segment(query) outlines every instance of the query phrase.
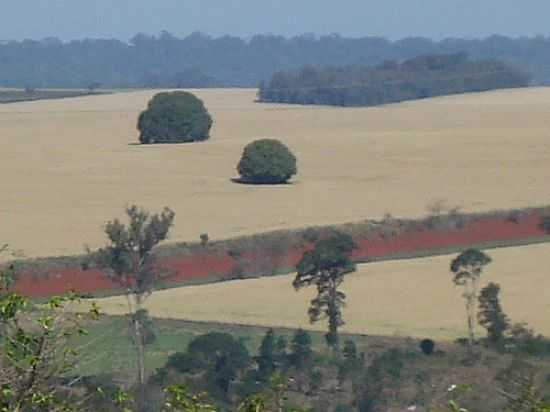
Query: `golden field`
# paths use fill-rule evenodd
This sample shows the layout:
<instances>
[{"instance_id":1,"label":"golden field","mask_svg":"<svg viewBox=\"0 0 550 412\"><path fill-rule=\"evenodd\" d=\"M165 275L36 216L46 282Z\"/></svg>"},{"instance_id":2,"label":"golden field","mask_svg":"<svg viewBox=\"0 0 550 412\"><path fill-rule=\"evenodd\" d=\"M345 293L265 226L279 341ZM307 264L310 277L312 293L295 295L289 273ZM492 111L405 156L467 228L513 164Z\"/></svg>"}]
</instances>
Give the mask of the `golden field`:
<instances>
[{"instance_id":1,"label":"golden field","mask_svg":"<svg viewBox=\"0 0 550 412\"><path fill-rule=\"evenodd\" d=\"M135 203L154 210L166 205L178 213L171 240L198 240L199 234L207 232L212 240L276 229L354 221L382 216L386 211L398 216L425 215L426 205L438 199L445 199L449 205L459 205L468 211L541 205L550 203L550 186L547 178L550 167L548 144L550 120L550 88L532 88L447 97L374 108L337 108L260 104L254 103L256 90L200 90L195 93L204 100L215 121L211 139L204 143L181 145L137 146L136 118L156 91L142 91L50 101L22 103L0 106L0 137L3 143L0 155L0 214L2 233L0 241L9 243L30 257L79 253L85 243L95 248L103 243L102 225L109 219L122 214L125 205ZM258 137L276 137L288 144L298 157L300 172L291 186L257 187L235 184L231 180L244 145ZM277 285L284 278L269 280Z\"/></svg>"},{"instance_id":2,"label":"golden field","mask_svg":"<svg viewBox=\"0 0 550 412\"><path fill-rule=\"evenodd\" d=\"M449 264L454 255L430 258L384 262L361 265L358 271L347 278L343 288L348 297L344 315L347 324L342 330L349 332L378 335L392 335L449 339L466 335L465 308L461 289L453 285L449 271ZM291 285L293 276L279 276L270 278L236 281L158 291L149 298L146 305L152 315L164 318L271 326L311 328L307 316L307 307L315 291L313 287L296 292ZM550 323L547 318L550 311L550 300L545 292L550 286L550 278L546 269L550 260L550 245L531 246L492 250L487 252L494 260L483 273L481 285L486 285L490 281L499 283L502 288L501 296L504 310L514 322L527 322L539 333L550 335ZM124 296L97 300L102 311L109 314L124 314L127 308ZM324 325L320 323L312 326L323 331Z\"/></svg>"}]
</instances>

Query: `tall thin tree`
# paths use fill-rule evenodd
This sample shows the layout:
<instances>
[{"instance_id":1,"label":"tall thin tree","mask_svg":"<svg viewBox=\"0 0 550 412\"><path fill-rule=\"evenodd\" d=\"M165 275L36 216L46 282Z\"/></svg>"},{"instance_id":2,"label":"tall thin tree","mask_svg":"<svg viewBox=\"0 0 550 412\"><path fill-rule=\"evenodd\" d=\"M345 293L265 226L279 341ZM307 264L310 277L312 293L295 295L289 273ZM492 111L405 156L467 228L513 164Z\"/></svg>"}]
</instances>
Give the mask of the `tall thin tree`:
<instances>
[{"instance_id":1,"label":"tall thin tree","mask_svg":"<svg viewBox=\"0 0 550 412\"><path fill-rule=\"evenodd\" d=\"M463 296L466 302L467 321L468 331L468 340L471 348L474 342L475 338L474 330L476 311L476 301L478 297L478 290L479 280L484 267L491 262L491 258L482 251L475 249L468 249L452 260L450 267L453 277L453 281L455 285L464 287Z\"/></svg>"},{"instance_id":2,"label":"tall thin tree","mask_svg":"<svg viewBox=\"0 0 550 412\"><path fill-rule=\"evenodd\" d=\"M98 250L93 256L95 262L101 267L107 269L112 279L124 288L127 300L130 329L133 334L132 341L135 345L138 374L138 383L143 386L146 378L145 363L145 339L142 322L143 316L136 315L143 310L143 304L152 292L154 283L160 275L158 267L155 263L154 248L167 237L174 220L175 213L167 207L159 214L152 214L134 205L127 208L126 211L129 221L126 225L117 219L108 222L104 228L109 242L104 248Z\"/></svg>"}]
</instances>

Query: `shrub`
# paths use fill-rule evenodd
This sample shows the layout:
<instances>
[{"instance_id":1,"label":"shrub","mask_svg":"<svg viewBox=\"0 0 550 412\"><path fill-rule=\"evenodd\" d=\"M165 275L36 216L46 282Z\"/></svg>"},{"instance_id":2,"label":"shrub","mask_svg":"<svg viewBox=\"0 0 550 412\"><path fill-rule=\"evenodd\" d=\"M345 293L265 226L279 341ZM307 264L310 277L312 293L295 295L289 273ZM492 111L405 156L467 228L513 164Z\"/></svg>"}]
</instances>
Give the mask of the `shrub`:
<instances>
[{"instance_id":1,"label":"shrub","mask_svg":"<svg viewBox=\"0 0 550 412\"><path fill-rule=\"evenodd\" d=\"M334 410L334 412L353 412L354 410L354 408L350 405L342 404L338 404Z\"/></svg>"},{"instance_id":2,"label":"shrub","mask_svg":"<svg viewBox=\"0 0 550 412\"><path fill-rule=\"evenodd\" d=\"M311 391L315 392L319 391L322 385L323 379L323 374L320 368L315 368L310 371L309 377L310 381L310 387Z\"/></svg>"},{"instance_id":3,"label":"shrub","mask_svg":"<svg viewBox=\"0 0 550 412\"><path fill-rule=\"evenodd\" d=\"M354 341L350 340L346 340L344 343L344 347L342 352L344 359L349 360L355 360L358 358L358 354L357 347Z\"/></svg>"},{"instance_id":4,"label":"shrub","mask_svg":"<svg viewBox=\"0 0 550 412\"><path fill-rule=\"evenodd\" d=\"M258 184L275 184L286 183L291 177L297 173L296 158L286 145L275 139L261 139L253 142L246 146L237 168L242 180L246 182Z\"/></svg>"},{"instance_id":5,"label":"shrub","mask_svg":"<svg viewBox=\"0 0 550 412\"><path fill-rule=\"evenodd\" d=\"M177 352L171 355L170 355L166 363L166 367L173 369L181 373L188 373L201 368L201 362L192 354L185 352Z\"/></svg>"},{"instance_id":6,"label":"shrub","mask_svg":"<svg viewBox=\"0 0 550 412\"><path fill-rule=\"evenodd\" d=\"M435 348L435 343L433 340L429 339L423 339L420 343L420 348L425 355L431 355L433 352Z\"/></svg>"},{"instance_id":7,"label":"shrub","mask_svg":"<svg viewBox=\"0 0 550 412\"><path fill-rule=\"evenodd\" d=\"M550 353L550 341L540 334L536 334L534 330L524 323L518 323L511 326L509 333L510 337L507 339L508 343L506 346L513 352L533 356L548 356Z\"/></svg>"},{"instance_id":8,"label":"shrub","mask_svg":"<svg viewBox=\"0 0 550 412\"><path fill-rule=\"evenodd\" d=\"M163 143L179 143L205 140L209 138L209 134L213 121L202 101L191 93L178 91L176 92L165 92L155 95L148 105L147 109L140 114L138 121L139 139L142 144Z\"/></svg>"}]
</instances>

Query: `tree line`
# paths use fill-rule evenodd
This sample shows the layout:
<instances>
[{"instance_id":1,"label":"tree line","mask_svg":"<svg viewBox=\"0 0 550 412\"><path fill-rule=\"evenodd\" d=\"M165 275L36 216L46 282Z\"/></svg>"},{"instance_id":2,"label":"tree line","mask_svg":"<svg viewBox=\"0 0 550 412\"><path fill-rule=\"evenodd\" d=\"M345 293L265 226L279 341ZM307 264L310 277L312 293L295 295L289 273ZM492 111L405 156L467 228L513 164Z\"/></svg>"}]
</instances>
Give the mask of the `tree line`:
<instances>
[{"instance_id":1,"label":"tree line","mask_svg":"<svg viewBox=\"0 0 550 412\"><path fill-rule=\"evenodd\" d=\"M259 100L263 102L334 105L339 106L367 106L467 92L476 92L504 88L526 87L530 81L530 76L506 64L496 60L487 60L470 61L464 52L450 55L423 55L399 63L395 61L387 61L380 65L372 67L366 66L330 67L324 68L308 66L296 71L280 71L275 73L269 82L260 84Z\"/></svg>"},{"instance_id":2,"label":"tree line","mask_svg":"<svg viewBox=\"0 0 550 412\"><path fill-rule=\"evenodd\" d=\"M246 412L305 411L302 406L290 404L285 394L290 388L313 397L320 395L326 382L337 380L336 389L351 384L353 396L352 404L340 404L335 410L368 412L386 410L405 380L403 373L406 364L417 362L419 356L437 356L434 340L424 339L419 345L423 354L392 347L368 360L365 353L360 353L354 341L347 339L342 346L339 330L343 325L346 296L340 289L346 277L357 269L351 257L355 246L351 235L331 230L310 239L311 246L297 265L293 285L295 290L314 285L317 292L310 302L308 313L311 323L328 320L325 340L330 352L325 354L313 351L311 336L301 329L295 331L291 340L268 329L255 357L251 356L243 342L226 333L213 332L195 337L184 351L172 353L164 366L151 373L146 368L146 351L156 338L144 302L154 291L156 282L166 275L155 258L155 248L168 237L176 214L167 207L159 213L152 213L132 205L127 210L128 223L115 219L105 224L106 246L90 252L85 266L103 268L125 293L128 303L128 331L131 345L135 351L136 367L136 383L127 390L102 377L86 377L73 375L82 353L74 345L73 337L87 334L86 326L99 318L100 310L94 303L83 314L70 308L81 301L75 294L52 298L39 307L12 290L17 268L7 265L0 269L0 409L7 412L40 411L71 411L91 409L111 411L200 411L235 410ZM474 364L479 361L479 345L483 344L494 353L542 357L550 354L550 342L523 324L512 325L500 302L500 285L491 282L479 291L479 284L485 267L491 263L491 258L479 249L467 249L452 260L449 267L452 282L464 290L468 336L464 343L468 350L463 362ZM512 364L509 376L502 378L507 386L503 395L508 411L548 412L549 405L538 391L534 369L519 371ZM487 331L487 339L477 339L474 333L475 318ZM452 397L447 410L458 411L455 401ZM321 396L315 410L325 402Z\"/></svg>"},{"instance_id":3,"label":"tree line","mask_svg":"<svg viewBox=\"0 0 550 412\"><path fill-rule=\"evenodd\" d=\"M388 60L403 61L423 54L449 54L465 52L474 58L497 59L531 73L535 84L550 84L550 37L512 38L497 35L481 39L448 39L437 41L416 37L393 41L378 37L347 38L336 35L316 36L308 34L289 38L273 35L255 35L248 41L235 36L212 37L195 32L184 38L178 38L167 32L155 35L138 34L127 42L113 39L87 39L65 42L53 37L41 40L8 41L0 42L0 85L14 87L72 87L85 88L93 84L100 84L106 87L201 87L224 86L256 87L262 80L267 80L278 70L295 70L307 65L322 66L378 65Z\"/></svg>"}]
</instances>

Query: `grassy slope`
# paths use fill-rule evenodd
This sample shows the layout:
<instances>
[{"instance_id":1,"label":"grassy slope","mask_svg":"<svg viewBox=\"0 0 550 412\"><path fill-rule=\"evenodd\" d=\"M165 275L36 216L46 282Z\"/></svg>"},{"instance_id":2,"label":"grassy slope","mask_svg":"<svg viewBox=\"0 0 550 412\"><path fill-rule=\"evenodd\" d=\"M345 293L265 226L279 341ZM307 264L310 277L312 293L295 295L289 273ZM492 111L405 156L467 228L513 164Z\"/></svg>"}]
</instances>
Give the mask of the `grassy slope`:
<instances>
[{"instance_id":1,"label":"grassy slope","mask_svg":"<svg viewBox=\"0 0 550 412\"><path fill-rule=\"evenodd\" d=\"M135 355L128 337L128 326L127 319L122 316L103 316L100 321L88 327L89 335L77 339L75 345L81 349L83 356L76 373L87 375L106 373L113 373L121 379L131 375L135 367ZM165 319L156 319L154 324L157 337L156 342L147 348L147 368L151 372L163 365L170 354L179 351L185 351L189 342L195 337L213 331L229 333L238 338L242 339L251 354L255 354L266 331L267 327L209 322L194 322ZM313 345L316 350L325 350L323 333L312 331ZM362 348L366 348L368 338L360 335L344 335L353 339ZM294 330L286 328L275 328L277 335L285 335L290 342ZM369 338L375 340L374 347L378 346L389 339L379 338ZM393 341L400 341L403 339L393 339Z\"/></svg>"},{"instance_id":2,"label":"grassy slope","mask_svg":"<svg viewBox=\"0 0 550 412\"><path fill-rule=\"evenodd\" d=\"M344 335L342 339L353 339L357 345L358 350L366 355L367 364L377 356L391 349L400 349L402 354L400 358L401 366L390 366L397 379L385 381L385 395L390 399L387 411L400 411L411 405L417 405L419 411L424 411L423 405L432 404L444 405L448 397L448 388L454 384L472 384L472 391L460 397L461 403L472 410L501 410L503 399L498 391L499 383L494 379L502 370L511 364L513 357L486 350L480 347L477 351L479 358L471 362L466 348L457 344L438 342L436 346L437 354L429 357L422 355L418 347L418 341L410 338L355 335ZM112 374L114 379L123 385L135 381L135 363L133 351L126 334L126 319L119 317L105 317L97 324L89 328L90 335L79 340L83 354L81 363L76 372L83 375L98 374ZM255 354L266 329L259 327L178 321L157 319L155 323L158 336L156 343L148 347L146 355L148 373L154 373L155 369L163 366L168 356L177 351L184 351L192 338L211 331L226 332L243 340L251 354ZM335 370L330 367L325 355L317 366L322 369L324 384L320 393L305 396L298 392L289 392L290 400L294 399L301 403L325 402L333 407L339 403L349 403L353 399L352 382L348 381L336 391L329 389L335 382ZM546 357L534 359L524 358L536 366L541 383L550 370L550 360ZM328 354L321 333L312 332L313 346L317 352ZM275 329L276 334L291 337L293 330ZM549 394L549 387L543 384L541 388L541 394Z\"/></svg>"}]
</instances>

